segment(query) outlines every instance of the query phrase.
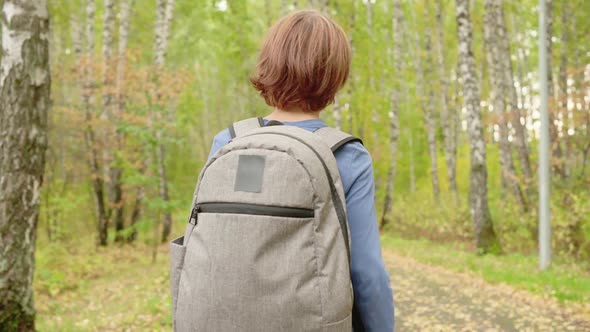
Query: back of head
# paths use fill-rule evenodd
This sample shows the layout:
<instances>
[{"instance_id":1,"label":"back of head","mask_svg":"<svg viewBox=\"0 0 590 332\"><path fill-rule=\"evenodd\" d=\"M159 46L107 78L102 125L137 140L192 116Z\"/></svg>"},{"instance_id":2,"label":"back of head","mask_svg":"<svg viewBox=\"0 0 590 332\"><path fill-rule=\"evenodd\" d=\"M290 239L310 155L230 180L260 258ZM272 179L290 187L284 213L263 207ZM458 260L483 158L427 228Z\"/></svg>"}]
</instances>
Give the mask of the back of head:
<instances>
[{"instance_id":1,"label":"back of head","mask_svg":"<svg viewBox=\"0 0 590 332\"><path fill-rule=\"evenodd\" d=\"M263 44L255 74L251 77L251 82L264 98L268 105L286 111L297 109L306 112L315 112L320 111L333 102L337 92L345 83L349 75L351 60L351 49L346 35L340 26L331 19L318 11L310 10L302 10L289 14L278 21L269 31Z\"/></svg>"}]
</instances>

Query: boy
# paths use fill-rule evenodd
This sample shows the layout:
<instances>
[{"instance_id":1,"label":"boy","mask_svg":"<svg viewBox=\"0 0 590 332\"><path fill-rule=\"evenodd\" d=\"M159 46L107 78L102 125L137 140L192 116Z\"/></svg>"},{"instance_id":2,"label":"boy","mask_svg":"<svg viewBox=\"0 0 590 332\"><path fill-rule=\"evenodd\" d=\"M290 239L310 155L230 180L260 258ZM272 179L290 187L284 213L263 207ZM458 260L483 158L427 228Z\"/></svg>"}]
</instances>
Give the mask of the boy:
<instances>
[{"instance_id":1,"label":"boy","mask_svg":"<svg viewBox=\"0 0 590 332\"><path fill-rule=\"evenodd\" d=\"M327 125L320 119L320 112L331 103L348 78L351 61L351 49L344 31L331 19L316 11L305 10L293 13L283 18L271 28L264 42L257 67L251 81L269 106L274 108L273 112L264 118L265 123L273 119L289 126L295 126L313 132ZM354 293L354 320L355 331L394 331L394 314L393 297L389 279L382 259L374 200L374 182L371 156L359 142L352 142L338 149L335 155L345 191L346 205L351 241L351 274ZM215 136L209 158L232 139L228 129Z\"/></svg>"}]
</instances>

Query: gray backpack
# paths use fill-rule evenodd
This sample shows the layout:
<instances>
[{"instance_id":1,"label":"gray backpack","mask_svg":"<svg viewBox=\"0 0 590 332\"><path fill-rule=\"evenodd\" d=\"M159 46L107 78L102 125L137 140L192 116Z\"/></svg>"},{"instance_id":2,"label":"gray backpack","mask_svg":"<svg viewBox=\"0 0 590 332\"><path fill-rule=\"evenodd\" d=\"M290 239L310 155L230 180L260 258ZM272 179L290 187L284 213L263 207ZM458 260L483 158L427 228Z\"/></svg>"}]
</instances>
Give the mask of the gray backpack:
<instances>
[{"instance_id":1,"label":"gray backpack","mask_svg":"<svg viewBox=\"0 0 590 332\"><path fill-rule=\"evenodd\" d=\"M266 126L260 117L234 123L230 128L232 141L220 149L207 163L201 173L193 197L192 210L184 236L171 242L171 272L172 312L175 331L231 332L236 331L330 331L339 332L352 330L353 293L350 275L350 241L343 188L334 153L340 146L358 139L329 127L320 129L313 133L291 126L281 126L279 122L271 121Z\"/></svg>"}]
</instances>

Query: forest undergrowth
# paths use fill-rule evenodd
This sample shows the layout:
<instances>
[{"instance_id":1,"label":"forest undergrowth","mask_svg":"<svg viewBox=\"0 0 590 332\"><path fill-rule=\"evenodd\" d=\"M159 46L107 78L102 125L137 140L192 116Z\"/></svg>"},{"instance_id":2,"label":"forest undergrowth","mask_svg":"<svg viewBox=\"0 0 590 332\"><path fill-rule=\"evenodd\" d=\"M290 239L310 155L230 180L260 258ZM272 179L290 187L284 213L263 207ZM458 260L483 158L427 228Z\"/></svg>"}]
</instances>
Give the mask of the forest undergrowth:
<instances>
[{"instance_id":1,"label":"forest undergrowth","mask_svg":"<svg viewBox=\"0 0 590 332\"><path fill-rule=\"evenodd\" d=\"M38 316L38 331L165 331L171 329L168 260L168 244L157 245L157 251L148 241L139 241L132 245L124 244L105 247L96 247L92 237L63 238L59 243L48 243L41 241L36 253L37 265L34 284ZM517 253L498 255L477 256L468 241L457 241L441 243L440 236L431 235L437 242L431 240L409 239L411 233L406 229L402 238L396 229L386 229L382 238L383 250L411 258L432 266L439 266L450 271L468 273L476 279L483 279L487 283L505 285L557 300L564 305L590 317L590 308L584 303L590 303L590 264L572 261L564 257L557 258L550 271L538 272L536 256ZM396 271L395 261L388 268L392 274ZM182 228L182 224L176 223L175 234Z\"/></svg>"}]
</instances>

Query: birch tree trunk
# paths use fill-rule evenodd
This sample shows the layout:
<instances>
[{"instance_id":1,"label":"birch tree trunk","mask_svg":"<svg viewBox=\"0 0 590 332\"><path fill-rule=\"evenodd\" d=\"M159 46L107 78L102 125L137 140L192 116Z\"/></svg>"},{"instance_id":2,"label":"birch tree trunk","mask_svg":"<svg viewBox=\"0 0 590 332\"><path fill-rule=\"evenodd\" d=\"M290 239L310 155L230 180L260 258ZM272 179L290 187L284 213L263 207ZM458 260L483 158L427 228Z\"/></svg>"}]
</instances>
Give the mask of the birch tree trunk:
<instances>
[{"instance_id":1,"label":"birch tree trunk","mask_svg":"<svg viewBox=\"0 0 590 332\"><path fill-rule=\"evenodd\" d=\"M438 200L440 192L440 189L438 175L438 162L436 138L436 124L434 112L435 106L435 98L433 89L431 85L428 85L428 101L423 101L424 120L427 134L427 138L430 161L430 169L431 181L434 198ZM429 82L432 75L433 68L431 53L432 52L431 41L429 33L425 33L425 50L426 62L425 71L422 72L421 78L423 82L422 85L428 80Z\"/></svg>"},{"instance_id":2,"label":"birch tree trunk","mask_svg":"<svg viewBox=\"0 0 590 332\"><path fill-rule=\"evenodd\" d=\"M267 21L267 27L270 27L272 24L272 12L271 1L269 0L265 0L265 9Z\"/></svg>"},{"instance_id":3,"label":"birch tree trunk","mask_svg":"<svg viewBox=\"0 0 590 332\"><path fill-rule=\"evenodd\" d=\"M126 56L129 32L129 23L131 10L129 0L121 0L120 5L120 12L119 35L117 55L115 81L115 92L114 101L116 102L113 120L116 127L118 125L125 108L124 91L124 81L127 57ZM124 239L119 233L125 229L124 220L124 194L122 186L122 170L115 161L110 167L109 173L110 181L111 204L114 212L113 218L116 234L115 241L119 242ZM120 151L123 146L123 134L116 128L114 135L114 145Z\"/></svg>"},{"instance_id":4,"label":"birch tree trunk","mask_svg":"<svg viewBox=\"0 0 590 332\"><path fill-rule=\"evenodd\" d=\"M111 103L112 95L111 89L112 81L112 62L114 43L114 36L113 36L115 25L114 0L104 0L103 27L102 56L103 54L103 87L104 85L102 100L102 113L108 119L110 110L109 107Z\"/></svg>"},{"instance_id":5,"label":"birch tree trunk","mask_svg":"<svg viewBox=\"0 0 590 332\"><path fill-rule=\"evenodd\" d=\"M553 33L553 0L546 0L547 28L547 66L548 86L549 106L550 128L550 135L552 150L552 168L554 172L564 178L565 174L563 168L563 154L561 146L561 141L559 135L559 130L556 121L556 114L558 114L555 99L552 63L553 51L552 53L553 45L552 39Z\"/></svg>"},{"instance_id":6,"label":"birch tree trunk","mask_svg":"<svg viewBox=\"0 0 590 332\"><path fill-rule=\"evenodd\" d=\"M157 4L158 18L161 22L156 24L155 64L158 68L162 68L165 64L165 60L171 23L172 22L175 3L175 0L158 0ZM158 173L160 180L159 190L160 196L166 205L169 201L169 197L167 175L165 160L166 160L166 149L165 145L162 141L163 137L161 128L156 129L156 138L158 143L157 152ZM166 210L163 213L162 243L167 241L171 231L172 220L170 212ZM160 98L158 95L156 101L161 102ZM164 114L159 115L160 119Z\"/></svg>"},{"instance_id":7,"label":"birch tree trunk","mask_svg":"<svg viewBox=\"0 0 590 332\"><path fill-rule=\"evenodd\" d=\"M449 106L447 85L448 85L445 56L444 55L444 38L443 34L444 28L444 23L442 13L442 0L437 0L436 5L437 37L436 49L437 53L437 62L439 70L440 92L440 108L441 106L440 121L444 136L445 158L447 169L447 175L451 191L457 195L456 170L456 147L454 144L452 123L450 118L453 118L449 114Z\"/></svg>"},{"instance_id":8,"label":"birch tree trunk","mask_svg":"<svg viewBox=\"0 0 590 332\"><path fill-rule=\"evenodd\" d=\"M372 44L374 39L373 22L373 18L374 4L370 1L365 1L366 13L366 25L367 37ZM374 64L374 55L373 50L370 46L367 51L367 69L369 85L370 91L375 91L376 87L375 81ZM371 105L370 115L372 123L379 123L380 119L379 115L374 106L375 105ZM360 126L360 137L364 136L364 131L366 126L367 120L361 120L362 126ZM377 139L377 131L372 131L372 138L375 142Z\"/></svg>"},{"instance_id":9,"label":"birch tree trunk","mask_svg":"<svg viewBox=\"0 0 590 332\"><path fill-rule=\"evenodd\" d=\"M115 6L114 0L104 0L102 54L103 61L102 76L102 107L100 117L103 122L101 133L101 146L103 150L104 179L109 178L106 182L108 205L108 219L114 221L115 225L115 230L117 233L123 229L122 224L122 206L120 206L122 193L120 183L120 179L117 175L115 163L111 149L114 145L112 124L114 124L112 104L113 98L113 59L115 20L114 6ZM121 237L116 235L116 241L120 241Z\"/></svg>"},{"instance_id":10,"label":"birch tree trunk","mask_svg":"<svg viewBox=\"0 0 590 332\"><path fill-rule=\"evenodd\" d=\"M339 130L342 130L342 109L343 105L341 103L341 96L337 95L336 95L334 99L334 105L332 109L333 116L334 120L334 127Z\"/></svg>"},{"instance_id":11,"label":"birch tree trunk","mask_svg":"<svg viewBox=\"0 0 590 332\"><path fill-rule=\"evenodd\" d=\"M72 45L73 53L75 57L76 61L76 67L79 67L79 61L82 55L83 51L83 47L82 42L84 37L84 33L80 21L80 17L73 13L70 16L70 24Z\"/></svg>"},{"instance_id":12,"label":"birch tree trunk","mask_svg":"<svg viewBox=\"0 0 590 332\"><path fill-rule=\"evenodd\" d=\"M92 126L95 82L94 81L93 61L95 49L95 31L94 26L96 6L94 0L86 0L86 27L85 31L86 43L86 60L84 64L83 91L82 97L85 111L86 121L85 141L89 154L88 160L91 174L93 190L96 208L97 224L97 244L103 246L107 246L109 217L105 200L104 182L104 178L102 174L102 164L98 146L94 129Z\"/></svg>"},{"instance_id":13,"label":"birch tree trunk","mask_svg":"<svg viewBox=\"0 0 590 332\"><path fill-rule=\"evenodd\" d=\"M437 166L436 133L436 128L434 118L434 95L430 88L426 91L425 87L426 79L426 70L430 74L431 70L431 66L429 54L431 50L431 45L428 33L425 34L427 39L425 45L425 49L422 53L421 46L421 32L415 31L412 35L412 41L408 43L409 48L410 58L415 59L415 69L417 77L416 86L416 95L419 100L419 104L423 112L424 123L427 136L428 147L430 162L430 172L433 191L433 195L436 199L439 194L439 187ZM428 92L429 98L427 102L425 96ZM425 62L423 54L427 57Z\"/></svg>"},{"instance_id":14,"label":"birch tree trunk","mask_svg":"<svg viewBox=\"0 0 590 332\"><path fill-rule=\"evenodd\" d=\"M568 106L568 102L567 79L568 79L567 70L568 65L567 48L569 40L569 25L568 27L569 6L568 2L563 2L562 6L561 25L561 52L558 77L559 95L559 116L563 126L563 140L565 149L565 153L562 168L565 176L568 176L569 172L568 167L569 158L571 154L571 146L569 138L570 126Z\"/></svg>"},{"instance_id":15,"label":"birch tree trunk","mask_svg":"<svg viewBox=\"0 0 590 332\"><path fill-rule=\"evenodd\" d=\"M485 0L484 32L489 75L491 82L491 96L493 109L498 119L499 135L499 155L503 181L512 191L522 209L527 211L527 205L521 188L517 178L512 155L512 149L509 139L509 131L506 113L504 74L504 61L500 58L503 54L501 44L499 38L502 36L496 32L500 29L496 22L499 22L498 16L501 14L500 9L501 3L496 0Z\"/></svg>"},{"instance_id":16,"label":"birch tree trunk","mask_svg":"<svg viewBox=\"0 0 590 332\"><path fill-rule=\"evenodd\" d=\"M380 225L381 230L387 224L387 220L392 209L395 184L395 179L397 159L397 149L399 133L399 101L400 97L399 88L400 83L397 78L391 92L391 110L389 113L390 126L389 124L389 134L390 162L388 170L383 212ZM400 0L393 0L392 36L393 46L393 61L394 71L400 75L402 68L402 49L403 35L402 31L403 15Z\"/></svg>"},{"instance_id":17,"label":"birch tree trunk","mask_svg":"<svg viewBox=\"0 0 590 332\"><path fill-rule=\"evenodd\" d=\"M348 128L348 132L352 133L354 128L352 112L350 107L355 84L355 80L356 76L354 72L351 72L349 79L347 84L348 86L346 93L347 97L347 102L345 106L346 116L346 121ZM351 48L351 58L353 58L356 52L355 45L354 33L356 25L356 2L353 2L351 11L348 19L349 31L348 35L349 41Z\"/></svg>"},{"instance_id":18,"label":"birch tree trunk","mask_svg":"<svg viewBox=\"0 0 590 332\"><path fill-rule=\"evenodd\" d=\"M532 89L532 83L527 74L530 67L531 69L530 60L530 55L527 55L526 50L521 47L515 49L518 59L518 72L521 89L521 94L522 116L527 124L532 122L534 109L533 108L533 94L531 93ZM512 14L511 17L511 24L516 38L517 44L521 44L524 43L523 33L519 32L519 23L517 20L516 15ZM529 90L525 95L525 90Z\"/></svg>"},{"instance_id":19,"label":"birch tree trunk","mask_svg":"<svg viewBox=\"0 0 590 332\"><path fill-rule=\"evenodd\" d=\"M499 244L494 229L488 205L487 188L486 147L484 138L480 110L480 94L477 79L475 60L472 50L472 28L469 10L469 0L456 0L456 13L461 79L463 87L464 102L467 116L467 122L470 139L470 193L469 197L470 209L473 220L475 243L478 250L483 253L499 250Z\"/></svg>"},{"instance_id":20,"label":"birch tree trunk","mask_svg":"<svg viewBox=\"0 0 590 332\"><path fill-rule=\"evenodd\" d=\"M520 168L526 182L532 181L533 175L530 163L530 159L526 128L522 122L523 116L518 104L518 96L514 81L514 77L510 46L510 39L507 32L506 23L503 7L502 0L494 0L495 7L497 12L496 19L497 40L500 44L499 49L499 61L502 61L504 95L508 96L509 118L514 129L514 142L518 155L520 164Z\"/></svg>"},{"instance_id":21,"label":"birch tree trunk","mask_svg":"<svg viewBox=\"0 0 590 332\"><path fill-rule=\"evenodd\" d=\"M416 191L415 168L414 153L413 134L411 130L408 131L409 149L409 159L410 181L410 192L413 193Z\"/></svg>"},{"instance_id":22,"label":"birch tree trunk","mask_svg":"<svg viewBox=\"0 0 590 332\"><path fill-rule=\"evenodd\" d=\"M289 12L289 8L288 1L286 0L281 0L280 7L280 11L281 15L284 15Z\"/></svg>"},{"instance_id":23,"label":"birch tree trunk","mask_svg":"<svg viewBox=\"0 0 590 332\"><path fill-rule=\"evenodd\" d=\"M49 17L46 0L4 0L2 7L2 56L0 63L0 254L0 331L35 331L35 314L32 285L35 263L34 259L36 232L47 142L47 116L50 106L49 33Z\"/></svg>"},{"instance_id":24,"label":"birch tree trunk","mask_svg":"<svg viewBox=\"0 0 590 332\"><path fill-rule=\"evenodd\" d=\"M590 112L583 112L585 103L584 99L585 91L587 91L587 86L584 81L585 73L585 66L582 61L581 47L576 44L574 54L574 61L575 74L573 75L575 92L572 97L574 104L573 111L573 119L572 124L577 136L585 127L586 137L590 137ZM581 164L581 171L578 176L581 180L585 175L586 163L590 149L590 139L586 142L582 141L581 144L576 144L577 149L580 150L579 156L576 156L576 161ZM575 41L579 40L578 31L578 27L576 15L571 15L571 22L572 36Z\"/></svg>"},{"instance_id":25,"label":"birch tree trunk","mask_svg":"<svg viewBox=\"0 0 590 332\"><path fill-rule=\"evenodd\" d=\"M490 96L491 102L489 109L496 113L496 120L492 128L492 141L496 140L496 128L497 126L499 153L499 158L501 173L501 187L502 199L505 199L504 195L509 184L514 175L510 170L510 165L513 165L511 152L511 148L508 142L509 131L504 114L505 108L502 84L499 74L500 68L498 57L498 51L495 28L494 9L491 1L485 0L484 31L485 52L491 88L491 92ZM486 75L482 71L482 80ZM481 87L486 83L482 82Z\"/></svg>"}]
</instances>

